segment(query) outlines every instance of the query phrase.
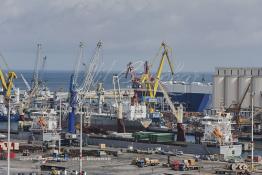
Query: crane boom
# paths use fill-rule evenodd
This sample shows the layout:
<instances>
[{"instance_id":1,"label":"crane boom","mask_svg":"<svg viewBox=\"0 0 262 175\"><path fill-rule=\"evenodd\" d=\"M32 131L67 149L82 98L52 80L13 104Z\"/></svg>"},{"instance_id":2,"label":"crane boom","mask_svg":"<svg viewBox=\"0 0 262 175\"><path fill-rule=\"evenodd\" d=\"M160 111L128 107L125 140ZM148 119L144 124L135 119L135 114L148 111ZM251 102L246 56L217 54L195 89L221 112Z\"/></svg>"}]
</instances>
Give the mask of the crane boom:
<instances>
[{"instance_id":1,"label":"crane boom","mask_svg":"<svg viewBox=\"0 0 262 175\"><path fill-rule=\"evenodd\" d=\"M177 120L177 141L186 141L185 136L185 132L183 126L183 106L181 105L176 109L173 104L168 94L165 89L161 83L159 83L159 86L161 90L163 93L164 97L167 101L167 102L169 105L173 114L174 114Z\"/></svg>"},{"instance_id":2,"label":"crane boom","mask_svg":"<svg viewBox=\"0 0 262 175\"><path fill-rule=\"evenodd\" d=\"M175 108L168 94L165 89L161 83L159 83L159 86L161 90L163 93L164 97L166 100L168 104L169 105L172 112L175 116L177 120L177 123L182 123L183 121L183 114L181 115L180 111Z\"/></svg>"},{"instance_id":3,"label":"crane boom","mask_svg":"<svg viewBox=\"0 0 262 175\"><path fill-rule=\"evenodd\" d=\"M88 92L89 91L92 84L94 80L94 78L97 72L97 70L99 66L100 56L101 56L100 52L102 48L102 43L100 40L97 44L97 46L95 50L95 52L93 56L90 61L90 63L86 70L84 81L84 83L82 89L84 92Z\"/></svg>"},{"instance_id":4,"label":"crane boom","mask_svg":"<svg viewBox=\"0 0 262 175\"><path fill-rule=\"evenodd\" d=\"M30 91L31 88L28 82L23 75L22 73L21 76L21 77L24 82L26 86L28 91Z\"/></svg>"}]
</instances>

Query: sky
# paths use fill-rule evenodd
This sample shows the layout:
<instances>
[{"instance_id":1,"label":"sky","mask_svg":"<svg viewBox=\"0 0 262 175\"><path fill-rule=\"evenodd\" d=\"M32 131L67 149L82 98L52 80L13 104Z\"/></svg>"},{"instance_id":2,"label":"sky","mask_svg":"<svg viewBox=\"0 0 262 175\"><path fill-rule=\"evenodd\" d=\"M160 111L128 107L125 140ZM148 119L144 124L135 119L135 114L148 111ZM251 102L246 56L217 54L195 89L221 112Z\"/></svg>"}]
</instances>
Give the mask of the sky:
<instances>
[{"instance_id":1,"label":"sky","mask_svg":"<svg viewBox=\"0 0 262 175\"><path fill-rule=\"evenodd\" d=\"M17 70L33 69L36 56L36 44L41 42L43 55L47 56L46 70L73 70L79 50L79 41L83 42L86 61L90 58L98 41L103 40L103 66L105 70L125 70L128 62L135 62L141 60L149 60L154 57L159 50L161 42L165 41L173 50L172 58L174 62L176 71L205 72L213 72L215 67L224 66L260 66L262 62L262 25L261 21L262 15L262 1L256 0L197 0L81 0L0 0L0 52L8 63L9 68Z\"/></svg>"}]
</instances>

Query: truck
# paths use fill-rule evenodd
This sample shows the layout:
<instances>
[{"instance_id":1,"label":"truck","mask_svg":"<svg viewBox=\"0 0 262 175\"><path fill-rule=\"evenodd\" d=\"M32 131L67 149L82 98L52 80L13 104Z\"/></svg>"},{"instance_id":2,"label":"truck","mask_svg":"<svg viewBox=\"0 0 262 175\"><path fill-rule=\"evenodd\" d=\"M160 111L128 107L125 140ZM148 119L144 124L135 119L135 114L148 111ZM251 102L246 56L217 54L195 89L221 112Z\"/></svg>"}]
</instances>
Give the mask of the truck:
<instances>
[{"instance_id":1,"label":"truck","mask_svg":"<svg viewBox=\"0 0 262 175\"><path fill-rule=\"evenodd\" d=\"M197 166L195 162L196 162L195 159L190 159L186 160L173 160L171 164L170 165L173 170L178 171L196 170L199 170L200 168L200 166Z\"/></svg>"},{"instance_id":2,"label":"truck","mask_svg":"<svg viewBox=\"0 0 262 175\"><path fill-rule=\"evenodd\" d=\"M143 168L141 167L151 166L155 166L160 164L160 161L158 159L142 158L137 158L133 160L132 163L133 164L137 166Z\"/></svg>"}]
</instances>

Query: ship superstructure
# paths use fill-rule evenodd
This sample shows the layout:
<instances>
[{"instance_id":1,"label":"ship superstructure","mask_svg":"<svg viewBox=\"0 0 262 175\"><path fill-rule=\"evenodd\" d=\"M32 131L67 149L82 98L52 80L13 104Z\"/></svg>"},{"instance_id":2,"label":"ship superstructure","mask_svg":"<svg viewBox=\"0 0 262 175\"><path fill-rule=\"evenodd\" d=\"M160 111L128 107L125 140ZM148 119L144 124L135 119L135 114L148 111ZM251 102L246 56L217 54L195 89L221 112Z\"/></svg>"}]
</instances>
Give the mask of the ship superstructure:
<instances>
[{"instance_id":1,"label":"ship superstructure","mask_svg":"<svg viewBox=\"0 0 262 175\"><path fill-rule=\"evenodd\" d=\"M207 146L207 149L210 153L215 154L219 154L224 155L224 158L234 157L241 156L242 152L242 145L238 144L236 140L233 140L232 133L232 126L231 128L232 122L231 123L232 117L233 116L229 113L219 112L217 114L209 116L205 116L202 120L202 124L204 125L204 136L202 140L202 144Z\"/></svg>"}]
</instances>

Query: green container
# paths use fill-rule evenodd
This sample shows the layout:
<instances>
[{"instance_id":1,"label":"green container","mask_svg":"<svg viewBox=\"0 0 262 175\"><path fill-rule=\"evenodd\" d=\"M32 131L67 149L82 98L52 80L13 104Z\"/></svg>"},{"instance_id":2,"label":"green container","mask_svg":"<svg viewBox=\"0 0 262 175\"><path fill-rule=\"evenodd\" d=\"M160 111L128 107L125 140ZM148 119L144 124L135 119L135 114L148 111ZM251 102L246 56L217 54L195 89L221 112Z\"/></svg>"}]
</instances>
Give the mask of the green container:
<instances>
[{"instance_id":1,"label":"green container","mask_svg":"<svg viewBox=\"0 0 262 175\"><path fill-rule=\"evenodd\" d=\"M155 134L155 132L136 132L132 134L133 138L138 141L143 140L149 140L149 138L151 134Z\"/></svg>"},{"instance_id":2,"label":"green container","mask_svg":"<svg viewBox=\"0 0 262 175\"><path fill-rule=\"evenodd\" d=\"M156 134L152 134L149 136L149 140L152 142L154 142L161 143L170 142L174 141L174 134L170 133L154 133Z\"/></svg>"}]
</instances>

